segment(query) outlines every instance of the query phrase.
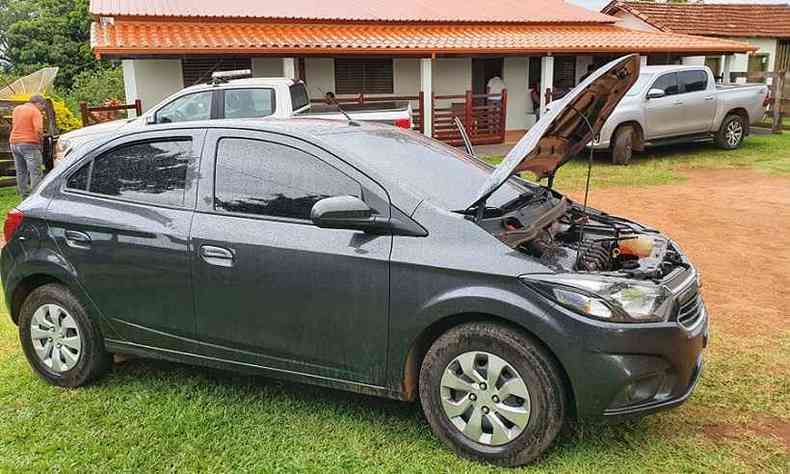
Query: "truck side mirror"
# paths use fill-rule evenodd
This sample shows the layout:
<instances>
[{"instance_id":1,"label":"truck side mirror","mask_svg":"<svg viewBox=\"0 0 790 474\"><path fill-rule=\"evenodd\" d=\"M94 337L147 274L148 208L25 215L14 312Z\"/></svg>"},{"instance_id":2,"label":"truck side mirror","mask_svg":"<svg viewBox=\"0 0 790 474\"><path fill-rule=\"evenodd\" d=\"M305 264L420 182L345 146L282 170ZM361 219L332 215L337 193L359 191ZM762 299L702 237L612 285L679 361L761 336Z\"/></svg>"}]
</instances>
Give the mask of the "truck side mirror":
<instances>
[{"instance_id":1,"label":"truck side mirror","mask_svg":"<svg viewBox=\"0 0 790 474\"><path fill-rule=\"evenodd\" d=\"M655 99L663 97L666 95L665 90L656 88L652 88L648 91L647 96L646 96L648 100L651 99Z\"/></svg>"}]
</instances>

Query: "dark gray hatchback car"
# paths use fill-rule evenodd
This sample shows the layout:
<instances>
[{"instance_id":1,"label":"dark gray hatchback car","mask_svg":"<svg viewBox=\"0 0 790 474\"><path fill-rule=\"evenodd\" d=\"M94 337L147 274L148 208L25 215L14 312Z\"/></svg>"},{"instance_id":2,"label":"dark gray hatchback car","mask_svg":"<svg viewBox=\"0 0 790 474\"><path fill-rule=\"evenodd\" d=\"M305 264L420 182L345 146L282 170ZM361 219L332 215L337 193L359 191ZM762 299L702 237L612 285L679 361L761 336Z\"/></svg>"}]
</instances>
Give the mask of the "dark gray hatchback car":
<instances>
[{"instance_id":1,"label":"dark gray hatchback car","mask_svg":"<svg viewBox=\"0 0 790 474\"><path fill-rule=\"evenodd\" d=\"M256 373L404 400L419 400L435 433L459 454L504 466L532 462L546 450L569 417L615 418L672 407L688 399L700 375L708 325L695 270L675 243L653 229L579 205L551 189L512 176L521 169L552 179L557 168L585 146L638 75L638 59L627 56L600 69L566 97L564 106L547 113L497 169L429 138L393 127L314 120L215 122L154 126L83 147L47 177L37 192L8 214L0 269L12 319L18 324L22 346L33 369L47 382L71 388L93 381L110 367L112 354L131 354Z\"/></svg>"}]
</instances>

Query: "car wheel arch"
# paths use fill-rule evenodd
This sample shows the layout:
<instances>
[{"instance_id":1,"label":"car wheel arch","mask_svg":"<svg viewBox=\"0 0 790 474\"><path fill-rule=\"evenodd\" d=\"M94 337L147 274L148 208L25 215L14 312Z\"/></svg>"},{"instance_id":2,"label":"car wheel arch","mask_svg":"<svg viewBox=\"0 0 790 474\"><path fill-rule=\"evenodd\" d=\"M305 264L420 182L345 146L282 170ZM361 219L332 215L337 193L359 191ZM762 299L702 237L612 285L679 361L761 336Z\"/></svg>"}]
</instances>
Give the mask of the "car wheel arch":
<instances>
[{"instance_id":1,"label":"car wheel arch","mask_svg":"<svg viewBox=\"0 0 790 474\"><path fill-rule=\"evenodd\" d=\"M741 117L744 121L744 135L750 135L750 122L749 115L747 110L739 107L740 108L734 108L728 111L723 115L722 122L727 119L730 115L737 115Z\"/></svg>"},{"instance_id":2,"label":"car wheel arch","mask_svg":"<svg viewBox=\"0 0 790 474\"><path fill-rule=\"evenodd\" d=\"M645 145L645 137L642 125L638 121L630 120L618 124L611 135L612 139L610 142L610 147L614 147L614 139L620 131L625 127L631 127L635 133L633 147L632 147L634 151L640 152L644 151Z\"/></svg>"},{"instance_id":3,"label":"car wheel arch","mask_svg":"<svg viewBox=\"0 0 790 474\"><path fill-rule=\"evenodd\" d=\"M534 341L538 345L549 355L561 374L567 400L567 405L571 410L571 416L575 416L576 400L575 390L565 366L552 348L541 338L522 324L515 322L508 318L487 313L477 313L472 312L449 315L436 320L422 330L412 342L403 364L401 385L402 399L413 401L417 399L419 391L418 383L423 360L433 343L446 332L458 326L473 322L490 322L509 327Z\"/></svg>"}]
</instances>

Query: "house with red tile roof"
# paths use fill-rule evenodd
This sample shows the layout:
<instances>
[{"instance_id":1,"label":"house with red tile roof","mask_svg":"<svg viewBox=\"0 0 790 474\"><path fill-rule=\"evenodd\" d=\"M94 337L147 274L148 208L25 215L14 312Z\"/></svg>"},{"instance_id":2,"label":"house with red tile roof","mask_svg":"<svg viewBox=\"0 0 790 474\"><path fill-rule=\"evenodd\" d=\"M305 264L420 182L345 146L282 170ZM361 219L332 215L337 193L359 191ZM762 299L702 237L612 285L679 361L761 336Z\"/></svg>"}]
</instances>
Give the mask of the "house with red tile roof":
<instances>
[{"instance_id":1,"label":"house with red tile roof","mask_svg":"<svg viewBox=\"0 0 790 474\"><path fill-rule=\"evenodd\" d=\"M440 136L451 126L452 114L468 106L487 114L488 131L475 130L472 137L477 143L503 141L506 131L522 131L529 128L546 102L574 86L590 67L631 52L643 55L643 63L670 57L747 54L755 47L738 41L681 33L620 27L615 17L575 6L560 0L463 0L337 0L320 2L313 0L264 1L256 0L91 0L92 25L91 44L96 56L122 60L127 100L141 99L144 108L150 107L175 91L198 82L207 81L213 71L251 68L254 77L284 76L305 81L312 99L320 99L330 90L340 99L357 100L398 97L411 100L419 118L419 128L429 135ZM487 97L489 83L496 75L504 81L506 93Z\"/></svg>"},{"instance_id":2,"label":"house with red tile roof","mask_svg":"<svg viewBox=\"0 0 790 474\"><path fill-rule=\"evenodd\" d=\"M646 1L630 1L612 0L600 12L617 18L617 26L642 31L676 33L720 38L749 43L757 50L743 54L736 54L730 58L717 55L674 57L669 60L691 64L706 64L718 75L723 74L727 68L734 78L745 78L749 73L773 71L790 70L790 4L733 4L711 3L661 3Z\"/></svg>"}]
</instances>

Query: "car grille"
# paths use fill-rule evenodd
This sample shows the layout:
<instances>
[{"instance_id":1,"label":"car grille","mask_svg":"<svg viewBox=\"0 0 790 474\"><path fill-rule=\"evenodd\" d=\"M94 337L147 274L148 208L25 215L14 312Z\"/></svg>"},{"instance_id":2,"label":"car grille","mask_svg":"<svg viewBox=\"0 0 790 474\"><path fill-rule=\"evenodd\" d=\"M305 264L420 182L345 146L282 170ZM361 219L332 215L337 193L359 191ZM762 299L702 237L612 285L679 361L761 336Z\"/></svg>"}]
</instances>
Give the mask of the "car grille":
<instances>
[{"instance_id":1,"label":"car grille","mask_svg":"<svg viewBox=\"0 0 790 474\"><path fill-rule=\"evenodd\" d=\"M703 312L703 304L702 299L695 285L688 299L686 299L684 303L681 303L677 316L677 322L687 329L692 327L701 319Z\"/></svg>"}]
</instances>

